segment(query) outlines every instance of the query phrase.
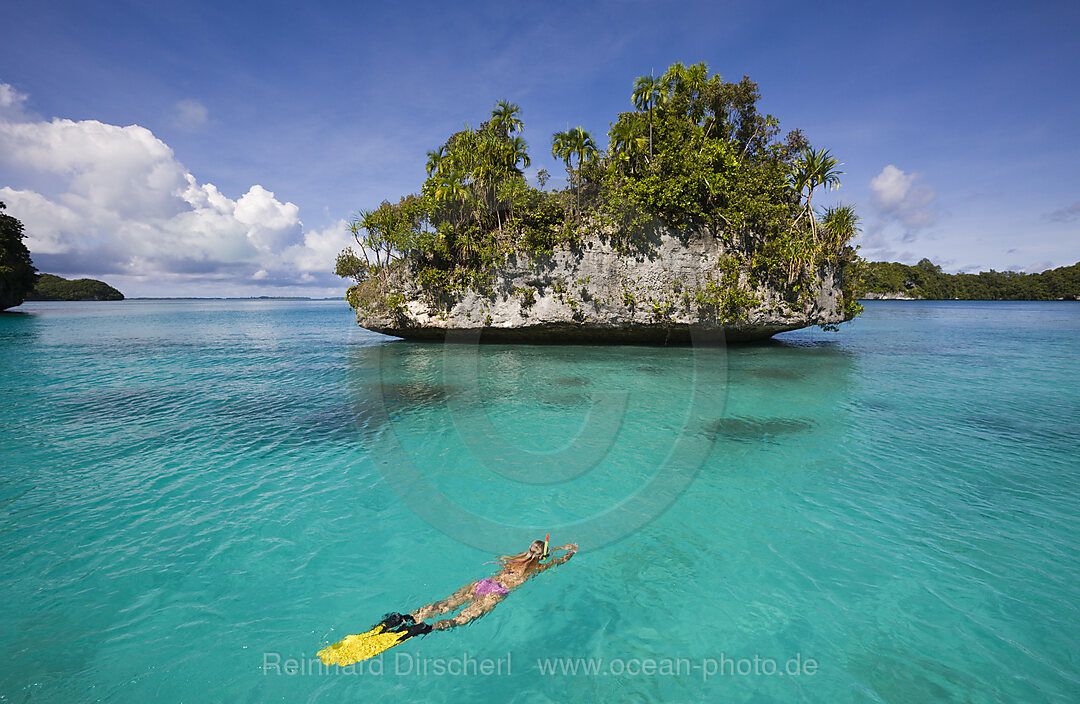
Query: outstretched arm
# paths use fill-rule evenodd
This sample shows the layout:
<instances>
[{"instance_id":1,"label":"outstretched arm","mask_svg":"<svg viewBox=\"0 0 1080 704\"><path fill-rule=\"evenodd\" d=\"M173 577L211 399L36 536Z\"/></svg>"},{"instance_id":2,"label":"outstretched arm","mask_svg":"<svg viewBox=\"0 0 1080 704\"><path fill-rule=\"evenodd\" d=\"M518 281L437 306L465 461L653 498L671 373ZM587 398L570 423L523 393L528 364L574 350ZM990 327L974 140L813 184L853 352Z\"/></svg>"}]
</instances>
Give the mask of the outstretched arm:
<instances>
[{"instance_id":1,"label":"outstretched arm","mask_svg":"<svg viewBox=\"0 0 1080 704\"><path fill-rule=\"evenodd\" d=\"M562 555L546 563L541 564L538 568L538 572L543 571L557 565L561 565L570 559L578 550L578 545L573 543L553 548L551 550L565 550L566 552Z\"/></svg>"}]
</instances>

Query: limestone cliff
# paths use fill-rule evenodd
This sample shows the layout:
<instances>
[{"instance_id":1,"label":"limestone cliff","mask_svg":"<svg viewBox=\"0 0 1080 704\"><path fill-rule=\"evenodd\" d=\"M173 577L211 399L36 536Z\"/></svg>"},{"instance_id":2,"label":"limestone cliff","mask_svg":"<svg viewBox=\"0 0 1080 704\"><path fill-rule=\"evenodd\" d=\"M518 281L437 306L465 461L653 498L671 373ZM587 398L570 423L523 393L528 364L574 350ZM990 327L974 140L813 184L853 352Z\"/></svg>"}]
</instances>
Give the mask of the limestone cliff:
<instances>
[{"instance_id":1,"label":"limestone cliff","mask_svg":"<svg viewBox=\"0 0 1080 704\"><path fill-rule=\"evenodd\" d=\"M356 307L359 326L381 333L409 339L445 339L449 330L454 338L488 342L688 344L694 332L723 333L728 342L760 340L782 332L814 325L833 325L847 320L838 266L821 265L797 286L778 287L753 275L741 252L709 232L681 233L662 230L647 249L633 254L600 236L588 237L575 246L562 244L549 255L533 257L515 255L491 272L490 286L450 292L420 287L410 266L402 261L377 288L379 295L365 297Z\"/></svg>"}]
</instances>

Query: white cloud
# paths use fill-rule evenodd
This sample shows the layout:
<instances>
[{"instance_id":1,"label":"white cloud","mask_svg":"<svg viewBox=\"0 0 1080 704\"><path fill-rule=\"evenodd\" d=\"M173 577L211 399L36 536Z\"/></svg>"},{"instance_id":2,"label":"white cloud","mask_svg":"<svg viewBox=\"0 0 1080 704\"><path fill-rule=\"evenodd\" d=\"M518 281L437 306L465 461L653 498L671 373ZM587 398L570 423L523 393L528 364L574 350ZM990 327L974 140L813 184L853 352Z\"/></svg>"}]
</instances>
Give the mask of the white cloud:
<instances>
[{"instance_id":1,"label":"white cloud","mask_svg":"<svg viewBox=\"0 0 1080 704\"><path fill-rule=\"evenodd\" d=\"M23 114L24 106L28 96L20 92L9 84L4 83L0 83L0 116L20 116Z\"/></svg>"},{"instance_id":2,"label":"white cloud","mask_svg":"<svg viewBox=\"0 0 1080 704\"><path fill-rule=\"evenodd\" d=\"M27 243L33 253L52 254L65 253L68 248L65 238L65 233L78 231L81 223L81 217L69 208L53 202L33 191L17 191L8 187L1 187L0 192L0 201L6 204L8 214L17 213L17 217L28 227L31 222L34 226L32 230L27 232Z\"/></svg>"},{"instance_id":3,"label":"white cloud","mask_svg":"<svg viewBox=\"0 0 1080 704\"><path fill-rule=\"evenodd\" d=\"M235 203L234 214L236 220L248 227L247 235L249 240L262 251L270 252L277 251L297 241L301 234L301 224L298 217L299 208L291 202L281 203L275 199L273 192L268 191L259 185L255 185Z\"/></svg>"},{"instance_id":4,"label":"white cloud","mask_svg":"<svg viewBox=\"0 0 1080 704\"><path fill-rule=\"evenodd\" d=\"M177 102L174 107L174 113L173 120L175 125L179 128L186 131L193 131L205 125L208 121L208 111L207 107L197 100L191 99L185 99Z\"/></svg>"},{"instance_id":5,"label":"white cloud","mask_svg":"<svg viewBox=\"0 0 1080 704\"><path fill-rule=\"evenodd\" d=\"M282 254L282 260L297 271L309 273L325 272L333 268L337 254L347 246L355 245L347 229L347 223L342 219L320 232L312 230L304 233L303 242L289 247Z\"/></svg>"},{"instance_id":6,"label":"white cloud","mask_svg":"<svg viewBox=\"0 0 1080 704\"><path fill-rule=\"evenodd\" d=\"M30 170L57 175L67 181L67 191L59 196L66 205L101 216L108 212L118 216L165 217L176 214L184 207L177 192L184 187L186 170L174 157L172 150L145 128L137 126L120 127L91 120L78 122L55 118L50 122L0 122L0 160Z\"/></svg>"},{"instance_id":7,"label":"white cloud","mask_svg":"<svg viewBox=\"0 0 1080 704\"><path fill-rule=\"evenodd\" d=\"M198 295L218 295L218 286L258 282L259 288L320 286L317 296L342 288L343 282L330 274L336 253L351 242L342 220L322 231L304 231L298 205L281 199L258 183L234 201L210 183L200 183L177 158L170 147L138 124L124 127L89 120L27 121L0 117L0 170L10 165L9 172L50 176L40 181L58 184L47 193L18 188L16 184L0 187L0 197L8 206L7 212L23 221L27 234L27 244L39 268L50 273L90 275L111 273L127 278L187 286L186 292ZM0 100L19 105L26 98L0 83ZM152 287L137 292L151 296Z\"/></svg>"},{"instance_id":8,"label":"white cloud","mask_svg":"<svg viewBox=\"0 0 1080 704\"><path fill-rule=\"evenodd\" d=\"M933 207L936 195L932 187L924 183L917 183L921 175L913 173L908 174L890 163L875 177L871 180L870 185L874 205L884 220L897 222L906 229L905 242L914 238L914 233L933 224L936 219L937 214Z\"/></svg>"}]
</instances>

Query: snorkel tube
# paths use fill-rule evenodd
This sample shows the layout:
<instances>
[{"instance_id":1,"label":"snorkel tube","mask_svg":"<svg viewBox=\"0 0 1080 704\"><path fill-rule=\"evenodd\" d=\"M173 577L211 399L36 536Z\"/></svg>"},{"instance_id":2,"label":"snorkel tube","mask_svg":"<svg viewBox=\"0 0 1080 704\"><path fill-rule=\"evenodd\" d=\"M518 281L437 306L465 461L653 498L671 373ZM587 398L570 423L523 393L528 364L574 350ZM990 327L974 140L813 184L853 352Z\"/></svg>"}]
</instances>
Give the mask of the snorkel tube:
<instances>
[{"instance_id":1,"label":"snorkel tube","mask_svg":"<svg viewBox=\"0 0 1080 704\"><path fill-rule=\"evenodd\" d=\"M549 555L548 545L549 545L550 534L546 534L544 544L544 548L543 553L540 560L544 560L548 559Z\"/></svg>"}]
</instances>

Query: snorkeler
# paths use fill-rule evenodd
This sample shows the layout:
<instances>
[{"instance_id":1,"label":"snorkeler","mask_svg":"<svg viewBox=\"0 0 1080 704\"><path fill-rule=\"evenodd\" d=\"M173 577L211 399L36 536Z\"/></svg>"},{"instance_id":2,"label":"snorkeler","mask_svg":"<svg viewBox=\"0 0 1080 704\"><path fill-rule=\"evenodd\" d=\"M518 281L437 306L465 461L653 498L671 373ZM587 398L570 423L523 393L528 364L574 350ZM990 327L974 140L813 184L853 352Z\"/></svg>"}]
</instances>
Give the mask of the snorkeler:
<instances>
[{"instance_id":1,"label":"snorkeler","mask_svg":"<svg viewBox=\"0 0 1080 704\"><path fill-rule=\"evenodd\" d=\"M578 545L573 543L551 549L565 551L563 555L544 563L549 556L548 540L535 540L525 552L497 558L502 567L491 576L466 585L445 599L421 607L409 614L392 613L366 633L347 637L341 641L322 650L317 654L325 664L347 665L372 657L417 635L424 635L435 630L444 630L464 625L488 613L512 591L540 572L567 561L578 551ZM464 606L456 616L428 624L423 621L433 616L450 613Z\"/></svg>"},{"instance_id":2,"label":"snorkeler","mask_svg":"<svg viewBox=\"0 0 1080 704\"><path fill-rule=\"evenodd\" d=\"M433 616L451 612L468 603L460 613L451 618L437 621L430 627L434 630L443 630L464 625L488 613L513 590L540 572L567 561L577 552L578 546L574 543L551 549L556 550L566 550L565 554L546 563L541 561L548 557L547 541L538 540L533 542L528 550L518 554L499 558L502 568L492 576L466 585L444 600L423 606L404 617L418 624Z\"/></svg>"}]
</instances>

